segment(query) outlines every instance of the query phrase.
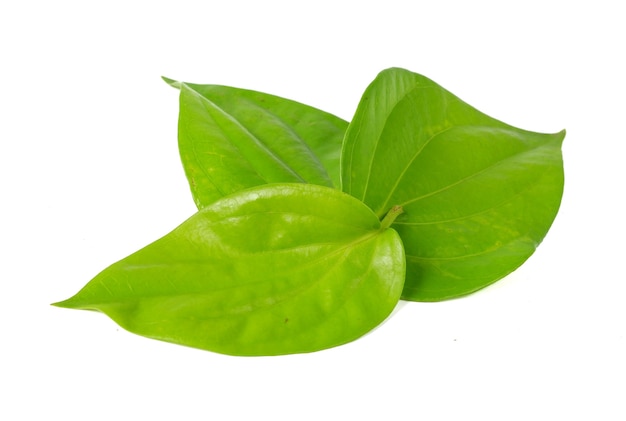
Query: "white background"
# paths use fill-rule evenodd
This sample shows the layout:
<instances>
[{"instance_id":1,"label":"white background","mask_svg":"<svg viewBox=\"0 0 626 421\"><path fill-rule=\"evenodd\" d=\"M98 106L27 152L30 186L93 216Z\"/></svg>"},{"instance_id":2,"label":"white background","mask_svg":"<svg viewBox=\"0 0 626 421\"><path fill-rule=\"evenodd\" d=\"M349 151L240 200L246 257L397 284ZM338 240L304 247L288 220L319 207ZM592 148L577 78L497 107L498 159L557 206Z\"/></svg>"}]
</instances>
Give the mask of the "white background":
<instances>
[{"instance_id":1,"label":"white background","mask_svg":"<svg viewBox=\"0 0 626 421\"><path fill-rule=\"evenodd\" d=\"M625 107L625 16L617 1L569 2L400 1L362 2L320 1L93 2L7 0L0 5L0 300L0 420L66 419L223 420L415 419L428 420L622 420L626 419L626 327L624 257ZM564 146L566 188L559 216L538 251L520 269L495 285L466 298L440 303L405 303L383 326L351 344L318 353L268 358L230 357L147 339L126 332L102 314L54 308L48 304L69 297L105 267L170 231L195 211L177 153L178 92L161 81L160 75L191 82L223 84L268 92L310 104L350 120L363 90L379 71L395 65L426 75L479 109L510 124L536 131L568 130Z\"/></svg>"}]
</instances>

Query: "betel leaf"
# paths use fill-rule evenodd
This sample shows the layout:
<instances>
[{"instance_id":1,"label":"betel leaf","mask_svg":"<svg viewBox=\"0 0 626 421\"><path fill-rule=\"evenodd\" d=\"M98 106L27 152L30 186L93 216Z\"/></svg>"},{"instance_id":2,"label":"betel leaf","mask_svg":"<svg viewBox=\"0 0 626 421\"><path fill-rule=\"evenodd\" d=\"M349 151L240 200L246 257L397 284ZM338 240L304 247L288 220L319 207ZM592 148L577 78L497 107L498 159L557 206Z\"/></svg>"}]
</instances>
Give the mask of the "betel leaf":
<instances>
[{"instance_id":1,"label":"betel leaf","mask_svg":"<svg viewBox=\"0 0 626 421\"><path fill-rule=\"evenodd\" d=\"M366 333L384 320L397 304L402 290L405 271L404 253L398 234L388 226L398 213L397 208L381 223L371 210L354 198L335 189L310 184L276 184L252 188L221 199L204 208L166 236L104 270L73 297L56 305L62 307L97 310L105 313L125 329L148 337L232 355L272 355L315 351L349 342Z\"/></svg>"},{"instance_id":2,"label":"betel leaf","mask_svg":"<svg viewBox=\"0 0 626 421\"><path fill-rule=\"evenodd\" d=\"M217 85L203 85L179 82L164 78L171 85L180 89L179 135L179 151L196 205L201 208L228 194L250 187L268 183L299 182L339 187L339 163L342 141L348 123L340 118L312 107L290 100L260 92Z\"/></svg>"},{"instance_id":3,"label":"betel leaf","mask_svg":"<svg viewBox=\"0 0 626 421\"><path fill-rule=\"evenodd\" d=\"M518 129L483 114L427 78L402 69L393 68L381 72L365 92L346 134L342 152L342 189L365 203L380 217L393 206L403 206L404 212L393 225L402 238L407 258L407 274L403 295L404 300L435 301L464 295L485 287L513 271L530 256L546 234L558 211L564 183L561 145L566 133L542 134Z\"/></svg>"}]
</instances>

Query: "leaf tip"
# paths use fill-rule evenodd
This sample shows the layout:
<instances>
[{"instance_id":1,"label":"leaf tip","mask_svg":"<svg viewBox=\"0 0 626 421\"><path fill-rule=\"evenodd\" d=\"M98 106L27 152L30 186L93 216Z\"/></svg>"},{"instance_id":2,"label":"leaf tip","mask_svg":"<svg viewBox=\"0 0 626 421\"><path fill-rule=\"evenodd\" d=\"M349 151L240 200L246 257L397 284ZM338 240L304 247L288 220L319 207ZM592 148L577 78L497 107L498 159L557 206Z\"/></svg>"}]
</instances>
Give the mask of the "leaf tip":
<instances>
[{"instance_id":1,"label":"leaf tip","mask_svg":"<svg viewBox=\"0 0 626 421\"><path fill-rule=\"evenodd\" d=\"M168 84L173 87L177 89L180 89L182 82L177 81L173 79L163 76L160 77Z\"/></svg>"},{"instance_id":2,"label":"leaf tip","mask_svg":"<svg viewBox=\"0 0 626 421\"><path fill-rule=\"evenodd\" d=\"M51 303L50 305L55 307L64 308L72 308L71 303L68 302L71 300L67 299L69 300L65 300L57 302Z\"/></svg>"},{"instance_id":3,"label":"leaf tip","mask_svg":"<svg viewBox=\"0 0 626 421\"><path fill-rule=\"evenodd\" d=\"M554 133L551 136L557 141L559 145L563 145L562 144L566 136L566 129L562 129L561 131Z\"/></svg>"},{"instance_id":4,"label":"leaf tip","mask_svg":"<svg viewBox=\"0 0 626 421\"><path fill-rule=\"evenodd\" d=\"M49 304L54 307L75 309L82 308L79 304L76 299L76 295L65 300L60 301Z\"/></svg>"}]
</instances>

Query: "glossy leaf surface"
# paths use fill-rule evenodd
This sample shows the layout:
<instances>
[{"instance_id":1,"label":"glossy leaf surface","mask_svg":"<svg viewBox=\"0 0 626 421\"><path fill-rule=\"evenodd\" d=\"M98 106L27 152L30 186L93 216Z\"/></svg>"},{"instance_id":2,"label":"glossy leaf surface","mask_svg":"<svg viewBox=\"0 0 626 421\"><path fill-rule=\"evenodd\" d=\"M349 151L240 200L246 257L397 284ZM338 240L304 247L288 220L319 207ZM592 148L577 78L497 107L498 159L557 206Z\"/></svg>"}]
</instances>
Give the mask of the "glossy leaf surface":
<instances>
[{"instance_id":1,"label":"glossy leaf surface","mask_svg":"<svg viewBox=\"0 0 626 421\"><path fill-rule=\"evenodd\" d=\"M257 187L223 198L203 209L166 236L104 270L73 297L55 305L63 307L98 310L105 313L127 330L149 337L222 353L237 355L271 355L314 351L342 344L358 338L382 322L394 308L401 294L405 271L404 254L400 238L394 230L382 227L377 217L363 204L336 189L306 184L284 184Z\"/></svg>"},{"instance_id":2,"label":"glossy leaf surface","mask_svg":"<svg viewBox=\"0 0 626 421\"><path fill-rule=\"evenodd\" d=\"M514 270L528 258L543 239L558 211L563 189L563 171L561 146L565 133L541 134L518 129L491 118L467 104L429 79L402 69L388 69L380 74L365 92L347 132L342 153L342 190L365 202L379 217L395 205L403 206L404 212L394 224L404 243L407 261L407 274L403 298L411 300L435 301L465 295L496 281Z\"/></svg>"},{"instance_id":3,"label":"glossy leaf surface","mask_svg":"<svg viewBox=\"0 0 626 421\"><path fill-rule=\"evenodd\" d=\"M297 182L339 187L339 163L342 141L348 123L328 113L297 102L260 92L216 85L202 85L178 82L163 78L171 85L180 89L179 144L180 155L197 207L201 208L213 202L219 198L246 188L268 183Z\"/></svg>"}]
</instances>

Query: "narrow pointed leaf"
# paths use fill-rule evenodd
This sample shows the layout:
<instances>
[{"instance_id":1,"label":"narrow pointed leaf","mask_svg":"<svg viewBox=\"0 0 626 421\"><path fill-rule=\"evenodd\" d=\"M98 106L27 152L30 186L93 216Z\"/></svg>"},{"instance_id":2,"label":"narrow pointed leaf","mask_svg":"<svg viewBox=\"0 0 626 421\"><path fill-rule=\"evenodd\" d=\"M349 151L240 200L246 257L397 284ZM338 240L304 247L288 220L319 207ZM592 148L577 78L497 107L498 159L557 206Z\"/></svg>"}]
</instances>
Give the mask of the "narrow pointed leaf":
<instances>
[{"instance_id":1,"label":"narrow pointed leaf","mask_svg":"<svg viewBox=\"0 0 626 421\"><path fill-rule=\"evenodd\" d=\"M393 225L403 239L407 260L407 274L403 299L434 301L465 295L486 286L513 271L530 256L546 234L558 211L563 189L563 170L561 146L565 133L541 134L518 129L487 116L464 102L429 79L402 69L388 69L380 74L365 92L347 132L342 153L342 190L365 202L380 217L395 205L405 209Z\"/></svg>"},{"instance_id":2,"label":"narrow pointed leaf","mask_svg":"<svg viewBox=\"0 0 626 421\"><path fill-rule=\"evenodd\" d=\"M127 330L153 338L232 355L271 355L314 351L342 344L358 338L382 322L395 307L402 291L405 269L403 248L396 231L382 227L378 219L365 205L336 189L304 184L279 184L253 188L219 200L203 209L169 234L145 248L105 269L72 298L56 304L62 307L97 310L105 313Z\"/></svg>"},{"instance_id":3,"label":"narrow pointed leaf","mask_svg":"<svg viewBox=\"0 0 626 421\"><path fill-rule=\"evenodd\" d=\"M201 208L228 194L250 187L268 183L297 182L339 187L339 163L342 141L348 123L328 113L297 102L260 92L216 85L202 85L178 82L164 78L171 85L180 89L179 148L182 161L196 205Z\"/></svg>"}]
</instances>

